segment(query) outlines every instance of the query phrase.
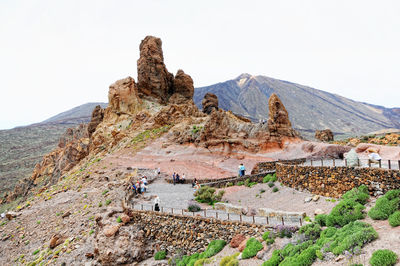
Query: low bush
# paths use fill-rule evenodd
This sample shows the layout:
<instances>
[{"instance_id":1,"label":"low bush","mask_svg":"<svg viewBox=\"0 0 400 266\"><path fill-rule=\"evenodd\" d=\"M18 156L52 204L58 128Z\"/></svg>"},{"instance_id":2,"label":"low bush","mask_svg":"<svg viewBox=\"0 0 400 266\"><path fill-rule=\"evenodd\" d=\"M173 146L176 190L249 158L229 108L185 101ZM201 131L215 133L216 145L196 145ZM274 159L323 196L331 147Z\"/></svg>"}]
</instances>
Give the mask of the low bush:
<instances>
[{"instance_id":1,"label":"low bush","mask_svg":"<svg viewBox=\"0 0 400 266\"><path fill-rule=\"evenodd\" d=\"M234 185L233 184L232 182L228 182L226 185L226 187L230 187Z\"/></svg>"},{"instance_id":2,"label":"low bush","mask_svg":"<svg viewBox=\"0 0 400 266\"><path fill-rule=\"evenodd\" d=\"M322 230L321 229L320 225L316 223L313 223L302 226L299 230L299 233L305 235L307 239L311 240L315 240L319 238Z\"/></svg>"},{"instance_id":3,"label":"low bush","mask_svg":"<svg viewBox=\"0 0 400 266\"><path fill-rule=\"evenodd\" d=\"M201 188L194 193L195 199L197 201L201 203L206 203L210 205L212 205L216 202L220 201L221 200L223 195L225 192L224 190L220 190L217 195L215 192L216 191L215 188L212 188L208 186L202 186Z\"/></svg>"},{"instance_id":4,"label":"low bush","mask_svg":"<svg viewBox=\"0 0 400 266\"><path fill-rule=\"evenodd\" d=\"M202 208L198 205L194 203L190 203L188 206L188 211L191 212L199 212L201 209Z\"/></svg>"},{"instance_id":5,"label":"low bush","mask_svg":"<svg viewBox=\"0 0 400 266\"><path fill-rule=\"evenodd\" d=\"M272 176L273 175L269 174L265 176L264 175L263 182L263 183L267 183L271 181Z\"/></svg>"},{"instance_id":6,"label":"low bush","mask_svg":"<svg viewBox=\"0 0 400 266\"><path fill-rule=\"evenodd\" d=\"M166 257L166 251L162 250L163 251L157 251L159 252L155 253L154 259L157 260L164 260Z\"/></svg>"},{"instance_id":7,"label":"low bush","mask_svg":"<svg viewBox=\"0 0 400 266\"><path fill-rule=\"evenodd\" d=\"M334 253L336 255L343 254L345 250L351 253L355 248L358 249L362 248L364 245L376 239L378 236L377 232L374 230L372 226L366 223L358 221L353 221L343 227L338 229L333 227L330 227L323 231L320 236L316 243L320 246L324 248L325 251Z\"/></svg>"},{"instance_id":8,"label":"low bush","mask_svg":"<svg viewBox=\"0 0 400 266\"><path fill-rule=\"evenodd\" d=\"M274 173L271 179L272 182L276 182L277 180L276 173Z\"/></svg>"},{"instance_id":9,"label":"low bush","mask_svg":"<svg viewBox=\"0 0 400 266\"><path fill-rule=\"evenodd\" d=\"M387 249L382 249L384 250L378 250L374 252L373 253L371 258L369 262L371 266L391 266L396 264L398 258L397 254L392 251Z\"/></svg>"},{"instance_id":10,"label":"low bush","mask_svg":"<svg viewBox=\"0 0 400 266\"><path fill-rule=\"evenodd\" d=\"M257 253L259 251L262 249L263 249L263 245L256 239L255 238L251 238L246 242L246 246L244 249L242 253L242 259L246 259L254 257Z\"/></svg>"},{"instance_id":11,"label":"low bush","mask_svg":"<svg viewBox=\"0 0 400 266\"><path fill-rule=\"evenodd\" d=\"M353 188L352 190L346 192L342 197L342 199L352 199L359 203L363 205L365 205L370 197L368 191L367 187L364 185L362 185L357 188Z\"/></svg>"},{"instance_id":12,"label":"low bush","mask_svg":"<svg viewBox=\"0 0 400 266\"><path fill-rule=\"evenodd\" d=\"M270 188L274 186L274 182L269 182L268 185Z\"/></svg>"},{"instance_id":13,"label":"low bush","mask_svg":"<svg viewBox=\"0 0 400 266\"><path fill-rule=\"evenodd\" d=\"M280 190L276 187L274 187L272 191L275 193L276 192Z\"/></svg>"},{"instance_id":14,"label":"low bush","mask_svg":"<svg viewBox=\"0 0 400 266\"><path fill-rule=\"evenodd\" d=\"M400 190L392 190L387 192L384 196L380 197L376 202L375 206L368 211L368 216L373 219L376 220L385 220L389 218L389 216L399 209L400 197L399 199Z\"/></svg>"},{"instance_id":15,"label":"low bush","mask_svg":"<svg viewBox=\"0 0 400 266\"><path fill-rule=\"evenodd\" d=\"M299 229L297 227L293 226L282 225L278 225L274 227L274 232L278 237L282 238L286 237L291 238L294 232L295 232Z\"/></svg>"},{"instance_id":16,"label":"low bush","mask_svg":"<svg viewBox=\"0 0 400 266\"><path fill-rule=\"evenodd\" d=\"M353 199L345 199L341 201L332 209L332 210L330 214L327 216L326 223L327 226L337 226L335 225L343 226L349 223L350 222L365 218L365 215L363 211L366 207Z\"/></svg>"},{"instance_id":17,"label":"low bush","mask_svg":"<svg viewBox=\"0 0 400 266\"><path fill-rule=\"evenodd\" d=\"M220 264L220 266L238 266L239 264L239 262L237 258L240 253L236 253L230 256L227 256L221 259Z\"/></svg>"},{"instance_id":18,"label":"low bush","mask_svg":"<svg viewBox=\"0 0 400 266\"><path fill-rule=\"evenodd\" d=\"M192 266L197 265L203 265L206 261L205 259L209 258L215 255L221 251L224 247L226 245L226 241L222 240L214 240L209 243L209 244L204 252L200 253L195 253L190 256L184 255L186 256L175 258L175 264L178 266L184 266L188 265Z\"/></svg>"},{"instance_id":19,"label":"low bush","mask_svg":"<svg viewBox=\"0 0 400 266\"><path fill-rule=\"evenodd\" d=\"M400 211L397 211L395 212L389 216L389 224L393 227L399 226L400 224Z\"/></svg>"},{"instance_id":20,"label":"low bush","mask_svg":"<svg viewBox=\"0 0 400 266\"><path fill-rule=\"evenodd\" d=\"M321 226L326 226L327 214L318 214L320 215L316 215L315 218L315 222L317 223Z\"/></svg>"},{"instance_id":21,"label":"low bush","mask_svg":"<svg viewBox=\"0 0 400 266\"><path fill-rule=\"evenodd\" d=\"M236 182L238 183L235 185L240 186L244 185L244 181L238 181L240 182Z\"/></svg>"}]
</instances>

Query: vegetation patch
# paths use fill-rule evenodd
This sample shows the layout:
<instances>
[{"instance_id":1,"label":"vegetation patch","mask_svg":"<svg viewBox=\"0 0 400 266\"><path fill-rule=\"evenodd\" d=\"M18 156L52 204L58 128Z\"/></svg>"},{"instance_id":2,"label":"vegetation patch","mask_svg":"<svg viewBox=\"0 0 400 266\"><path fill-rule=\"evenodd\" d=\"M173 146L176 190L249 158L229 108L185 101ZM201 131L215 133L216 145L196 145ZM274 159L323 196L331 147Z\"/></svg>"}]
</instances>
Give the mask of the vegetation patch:
<instances>
[{"instance_id":1,"label":"vegetation patch","mask_svg":"<svg viewBox=\"0 0 400 266\"><path fill-rule=\"evenodd\" d=\"M166 251L164 250L160 251L159 251L155 253L154 259L157 260L164 260L166 257Z\"/></svg>"},{"instance_id":2,"label":"vegetation patch","mask_svg":"<svg viewBox=\"0 0 400 266\"><path fill-rule=\"evenodd\" d=\"M191 212L198 212L202 209L201 208L198 204L192 203L191 202L188 206L188 211Z\"/></svg>"},{"instance_id":3,"label":"vegetation patch","mask_svg":"<svg viewBox=\"0 0 400 266\"><path fill-rule=\"evenodd\" d=\"M382 249L384 250L378 250L373 253L371 258L369 262L371 266L391 266L396 264L398 258L397 254L392 251L387 249Z\"/></svg>"},{"instance_id":4,"label":"vegetation patch","mask_svg":"<svg viewBox=\"0 0 400 266\"><path fill-rule=\"evenodd\" d=\"M221 199L225 192L224 190L220 190L216 195L215 190L216 189L208 186L202 186L201 188L194 193L195 199L197 201L201 203L206 203L210 205L212 205L217 202L222 200Z\"/></svg>"},{"instance_id":5,"label":"vegetation patch","mask_svg":"<svg viewBox=\"0 0 400 266\"><path fill-rule=\"evenodd\" d=\"M246 246L244 249L242 253L242 259L246 259L254 257L257 253L259 251L262 249L263 249L263 245L256 239L255 238L251 238L246 242Z\"/></svg>"},{"instance_id":6,"label":"vegetation patch","mask_svg":"<svg viewBox=\"0 0 400 266\"><path fill-rule=\"evenodd\" d=\"M375 206L368 212L369 217L375 220L385 220L389 218L389 216L399 209L400 197L399 198L400 192L400 190L392 190L387 192L384 196L380 197L376 202Z\"/></svg>"},{"instance_id":7,"label":"vegetation patch","mask_svg":"<svg viewBox=\"0 0 400 266\"><path fill-rule=\"evenodd\" d=\"M238 266L239 264L239 262L237 258L240 253L236 253L230 256L227 256L221 259L220 264L220 266Z\"/></svg>"},{"instance_id":8,"label":"vegetation patch","mask_svg":"<svg viewBox=\"0 0 400 266\"><path fill-rule=\"evenodd\" d=\"M205 259L209 258L215 255L221 251L224 247L226 245L226 241L222 240L214 240L209 243L209 244L207 248L204 252L200 253L195 253L190 256L184 255L181 259L177 258L175 262L177 266L184 266L188 265L193 266L197 264L197 265L201 265L204 263Z\"/></svg>"},{"instance_id":9,"label":"vegetation patch","mask_svg":"<svg viewBox=\"0 0 400 266\"><path fill-rule=\"evenodd\" d=\"M396 227L400 225L400 211L397 211L395 212L389 216L389 223L392 227Z\"/></svg>"}]
</instances>

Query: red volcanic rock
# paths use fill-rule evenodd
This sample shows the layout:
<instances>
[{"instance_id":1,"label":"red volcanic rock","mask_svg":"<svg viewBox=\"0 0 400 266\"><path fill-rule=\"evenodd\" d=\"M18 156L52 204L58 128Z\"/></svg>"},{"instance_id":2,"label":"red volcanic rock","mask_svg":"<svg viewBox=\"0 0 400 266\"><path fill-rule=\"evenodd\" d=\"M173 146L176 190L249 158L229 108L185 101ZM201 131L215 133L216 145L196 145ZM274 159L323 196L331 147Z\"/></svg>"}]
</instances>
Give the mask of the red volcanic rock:
<instances>
[{"instance_id":1,"label":"red volcanic rock","mask_svg":"<svg viewBox=\"0 0 400 266\"><path fill-rule=\"evenodd\" d=\"M239 235L234 236L231 241L230 244L230 245L232 248L236 248L240 246L239 245L247 238L242 234L237 234Z\"/></svg>"},{"instance_id":2,"label":"red volcanic rock","mask_svg":"<svg viewBox=\"0 0 400 266\"><path fill-rule=\"evenodd\" d=\"M214 109L217 110L218 110L218 97L214 94L210 93L206 93L202 101L203 112L207 114L210 114Z\"/></svg>"},{"instance_id":3,"label":"red volcanic rock","mask_svg":"<svg viewBox=\"0 0 400 266\"><path fill-rule=\"evenodd\" d=\"M169 92L172 91L174 78L172 74L168 72L164 62L161 39L152 36L148 36L140 43L140 57L137 63L138 82L139 94L141 96L150 96L158 100L163 103L167 102L169 97L168 96Z\"/></svg>"},{"instance_id":4,"label":"red volcanic rock","mask_svg":"<svg viewBox=\"0 0 400 266\"><path fill-rule=\"evenodd\" d=\"M334 140L334 136L331 130L330 129L326 129L324 130L316 130L315 134L315 138L318 140L325 142L333 141Z\"/></svg>"},{"instance_id":5,"label":"red volcanic rock","mask_svg":"<svg viewBox=\"0 0 400 266\"><path fill-rule=\"evenodd\" d=\"M269 99L269 110L268 127L269 131L272 136L285 136L294 137L298 134L292 129L291 123L289 119L288 113L286 109L277 95L274 92Z\"/></svg>"}]
</instances>

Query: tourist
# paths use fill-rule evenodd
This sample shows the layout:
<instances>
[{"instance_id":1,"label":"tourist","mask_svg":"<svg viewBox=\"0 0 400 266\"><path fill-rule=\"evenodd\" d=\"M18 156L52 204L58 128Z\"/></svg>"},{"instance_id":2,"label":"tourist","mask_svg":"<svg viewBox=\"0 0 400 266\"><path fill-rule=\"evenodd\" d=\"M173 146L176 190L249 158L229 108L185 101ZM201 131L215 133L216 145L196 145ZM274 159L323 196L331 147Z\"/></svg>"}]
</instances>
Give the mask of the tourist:
<instances>
[{"instance_id":1,"label":"tourist","mask_svg":"<svg viewBox=\"0 0 400 266\"><path fill-rule=\"evenodd\" d=\"M136 189L138 194L141 194L140 183L139 179L136 183Z\"/></svg>"},{"instance_id":2,"label":"tourist","mask_svg":"<svg viewBox=\"0 0 400 266\"><path fill-rule=\"evenodd\" d=\"M160 202L160 200L158 196L156 195L155 199L154 200L154 207L155 211L159 212L160 210L160 206L159 208Z\"/></svg>"},{"instance_id":3,"label":"tourist","mask_svg":"<svg viewBox=\"0 0 400 266\"><path fill-rule=\"evenodd\" d=\"M176 183L178 183L179 185L180 181L180 177L178 173L176 175Z\"/></svg>"},{"instance_id":4,"label":"tourist","mask_svg":"<svg viewBox=\"0 0 400 266\"><path fill-rule=\"evenodd\" d=\"M381 161L381 157L380 156L377 152L376 150L372 149L368 149L369 157L369 163L372 163L377 164Z\"/></svg>"},{"instance_id":5,"label":"tourist","mask_svg":"<svg viewBox=\"0 0 400 266\"><path fill-rule=\"evenodd\" d=\"M141 193L144 193L146 191L146 187L143 181L140 183Z\"/></svg>"},{"instance_id":6,"label":"tourist","mask_svg":"<svg viewBox=\"0 0 400 266\"><path fill-rule=\"evenodd\" d=\"M200 189L200 186L198 181L196 179L195 187L194 185L194 190L195 192Z\"/></svg>"},{"instance_id":7,"label":"tourist","mask_svg":"<svg viewBox=\"0 0 400 266\"><path fill-rule=\"evenodd\" d=\"M172 176L173 180L173 185L177 184L176 183L176 176L175 171Z\"/></svg>"},{"instance_id":8,"label":"tourist","mask_svg":"<svg viewBox=\"0 0 400 266\"><path fill-rule=\"evenodd\" d=\"M185 174L183 173L181 181L182 184L186 183L185 182Z\"/></svg>"},{"instance_id":9,"label":"tourist","mask_svg":"<svg viewBox=\"0 0 400 266\"><path fill-rule=\"evenodd\" d=\"M157 174L160 175L161 174L161 170L158 166L157 170Z\"/></svg>"},{"instance_id":10,"label":"tourist","mask_svg":"<svg viewBox=\"0 0 400 266\"><path fill-rule=\"evenodd\" d=\"M196 177L192 183L192 188L194 188L197 182L197 181Z\"/></svg>"},{"instance_id":11,"label":"tourist","mask_svg":"<svg viewBox=\"0 0 400 266\"><path fill-rule=\"evenodd\" d=\"M137 194L137 188L134 182L132 184L132 188L136 197Z\"/></svg>"},{"instance_id":12,"label":"tourist","mask_svg":"<svg viewBox=\"0 0 400 266\"><path fill-rule=\"evenodd\" d=\"M239 176L242 177L245 175L245 168L242 162L239 166Z\"/></svg>"}]
</instances>

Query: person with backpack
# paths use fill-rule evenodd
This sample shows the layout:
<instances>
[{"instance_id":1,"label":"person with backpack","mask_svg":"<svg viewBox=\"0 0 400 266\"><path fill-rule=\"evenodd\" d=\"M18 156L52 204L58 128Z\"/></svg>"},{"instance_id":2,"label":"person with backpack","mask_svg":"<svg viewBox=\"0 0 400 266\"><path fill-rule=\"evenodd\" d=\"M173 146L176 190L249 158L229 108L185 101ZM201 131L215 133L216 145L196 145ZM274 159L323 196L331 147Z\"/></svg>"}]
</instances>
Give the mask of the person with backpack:
<instances>
[{"instance_id":1,"label":"person with backpack","mask_svg":"<svg viewBox=\"0 0 400 266\"><path fill-rule=\"evenodd\" d=\"M158 196L156 195L155 199L154 200L154 210L158 212L160 211L160 205L159 207L160 203L160 200Z\"/></svg>"}]
</instances>

